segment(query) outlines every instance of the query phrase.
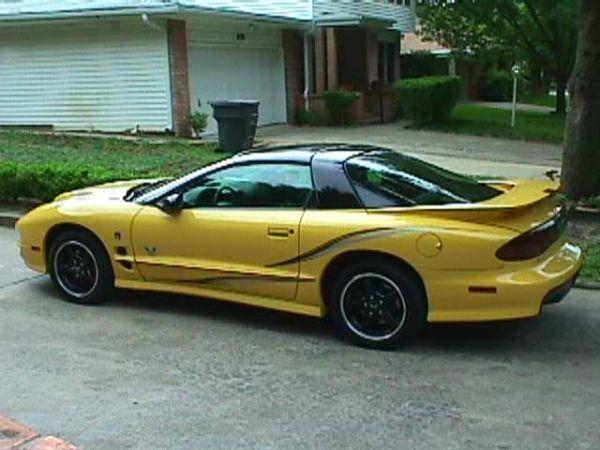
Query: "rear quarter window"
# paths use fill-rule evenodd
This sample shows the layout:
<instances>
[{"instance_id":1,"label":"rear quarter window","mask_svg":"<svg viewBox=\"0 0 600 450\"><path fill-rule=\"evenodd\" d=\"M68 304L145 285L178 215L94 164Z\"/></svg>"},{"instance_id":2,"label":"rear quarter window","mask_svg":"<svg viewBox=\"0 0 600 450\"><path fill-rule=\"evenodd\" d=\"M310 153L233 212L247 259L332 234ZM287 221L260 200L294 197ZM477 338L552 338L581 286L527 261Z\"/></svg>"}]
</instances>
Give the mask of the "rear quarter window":
<instances>
[{"instance_id":1,"label":"rear quarter window","mask_svg":"<svg viewBox=\"0 0 600 450\"><path fill-rule=\"evenodd\" d=\"M368 208L377 208L398 206L460 204L481 202L500 195L501 191L467 176L460 175L414 158L409 157L393 151L383 150L371 152L349 159L345 165L347 174L363 204Z\"/></svg>"}]
</instances>

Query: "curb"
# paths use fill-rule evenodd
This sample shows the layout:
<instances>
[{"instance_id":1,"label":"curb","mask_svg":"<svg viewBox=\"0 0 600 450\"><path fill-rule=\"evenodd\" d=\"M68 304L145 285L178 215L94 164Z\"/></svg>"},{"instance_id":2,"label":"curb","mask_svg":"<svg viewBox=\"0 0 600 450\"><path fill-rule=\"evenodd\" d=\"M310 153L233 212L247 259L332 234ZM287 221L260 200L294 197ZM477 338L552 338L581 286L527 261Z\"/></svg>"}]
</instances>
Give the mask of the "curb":
<instances>
[{"instance_id":1,"label":"curb","mask_svg":"<svg viewBox=\"0 0 600 450\"><path fill-rule=\"evenodd\" d=\"M0 227L13 228L15 228L15 226L17 222L21 217L21 216L17 214L1 213L0 214Z\"/></svg>"},{"instance_id":2,"label":"curb","mask_svg":"<svg viewBox=\"0 0 600 450\"><path fill-rule=\"evenodd\" d=\"M600 290L600 282L594 282L578 281L574 284L574 288L576 288L586 290Z\"/></svg>"},{"instance_id":3,"label":"curb","mask_svg":"<svg viewBox=\"0 0 600 450\"><path fill-rule=\"evenodd\" d=\"M575 220L586 221L590 222L591 221L600 221L600 210L596 209L589 208L583 207L577 207L570 211L569 218Z\"/></svg>"}]
</instances>

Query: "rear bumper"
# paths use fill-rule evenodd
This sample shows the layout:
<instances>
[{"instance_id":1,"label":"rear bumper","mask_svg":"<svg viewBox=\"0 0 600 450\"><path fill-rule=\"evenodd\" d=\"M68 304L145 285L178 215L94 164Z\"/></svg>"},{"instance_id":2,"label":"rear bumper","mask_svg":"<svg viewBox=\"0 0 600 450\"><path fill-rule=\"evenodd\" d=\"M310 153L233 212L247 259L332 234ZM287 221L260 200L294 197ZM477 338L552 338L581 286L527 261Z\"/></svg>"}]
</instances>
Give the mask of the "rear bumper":
<instances>
[{"instance_id":1,"label":"rear bumper","mask_svg":"<svg viewBox=\"0 0 600 450\"><path fill-rule=\"evenodd\" d=\"M566 242L556 244L540 258L524 262L507 264L497 271L465 272L435 272L426 283L429 300L429 313L428 320L432 322L483 321L525 318L539 315L543 306L561 301L568 293L575 281L583 263L583 251L578 247Z\"/></svg>"},{"instance_id":2,"label":"rear bumper","mask_svg":"<svg viewBox=\"0 0 600 450\"><path fill-rule=\"evenodd\" d=\"M579 271L574 277L561 285L551 290L544 298L542 305L547 305L559 303L567 296L571 289L574 285L578 277Z\"/></svg>"}]
</instances>

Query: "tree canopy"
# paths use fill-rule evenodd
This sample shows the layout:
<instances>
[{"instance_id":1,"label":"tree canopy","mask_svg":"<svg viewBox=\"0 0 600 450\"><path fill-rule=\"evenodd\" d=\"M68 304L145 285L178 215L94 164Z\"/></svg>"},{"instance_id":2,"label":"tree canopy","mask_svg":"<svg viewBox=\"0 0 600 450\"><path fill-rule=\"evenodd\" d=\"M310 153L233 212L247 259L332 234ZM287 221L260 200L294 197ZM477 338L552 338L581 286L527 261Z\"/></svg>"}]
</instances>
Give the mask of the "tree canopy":
<instances>
[{"instance_id":1,"label":"tree canopy","mask_svg":"<svg viewBox=\"0 0 600 450\"><path fill-rule=\"evenodd\" d=\"M523 59L540 68L557 83L557 112L566 113L565 92L568 80L574 66L577 42L577 21L579 4L579 0L430 0L422 2L419 12L423 33L426 38L434 40L450 48L456 52L468 52L480 55L493 52L511 54L517 59Z\"/></svg>"}]
</instances>

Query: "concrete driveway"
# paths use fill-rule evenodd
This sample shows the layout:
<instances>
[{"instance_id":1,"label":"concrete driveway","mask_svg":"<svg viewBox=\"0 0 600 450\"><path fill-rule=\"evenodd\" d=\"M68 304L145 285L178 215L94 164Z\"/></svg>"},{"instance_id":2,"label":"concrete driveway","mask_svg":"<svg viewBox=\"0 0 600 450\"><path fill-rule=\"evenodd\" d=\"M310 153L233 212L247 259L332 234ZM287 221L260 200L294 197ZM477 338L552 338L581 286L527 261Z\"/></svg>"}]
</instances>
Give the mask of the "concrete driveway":
<instances>
[{"instance_id":1,"label":"concrete driveway","mask_svg":"<svg viewBox=\"0 0 600 450\"><path fill-rule=\"evenodd\" d=\"M562 149L560 145L454 134L406 128L402 122L358 127L303 127L280 125L260 128L257 133L259 143L270 145L298 144L319 142L330 143L361 143L391 148L459 172L476 175L527 178L536 178L543 177L545 172L561 168Z\"/></svg>"},{"instance_id":2,"label":"concrete driveway","mask_svg":"<svg viewBox=\"0 0 600 450\"><path fill-rule=\"evenodd\" d=\"M226 449L239 448L308 449L396 448L411 449L595 449L600 441L600 295L591 291L573 291L563 304L548 308L538 320L474 326L432 326L419 342L397 352L366 351L338 341L321 321L209 301L164 295L121 293L117 299L101 307L81 307L60 301L47 278L35 278L21 265L15 249L16 232L0 228L0 258L3 276L0 288L0 412L45 433L59 436L87 449Z\"/></svg>"}]
</instances>

